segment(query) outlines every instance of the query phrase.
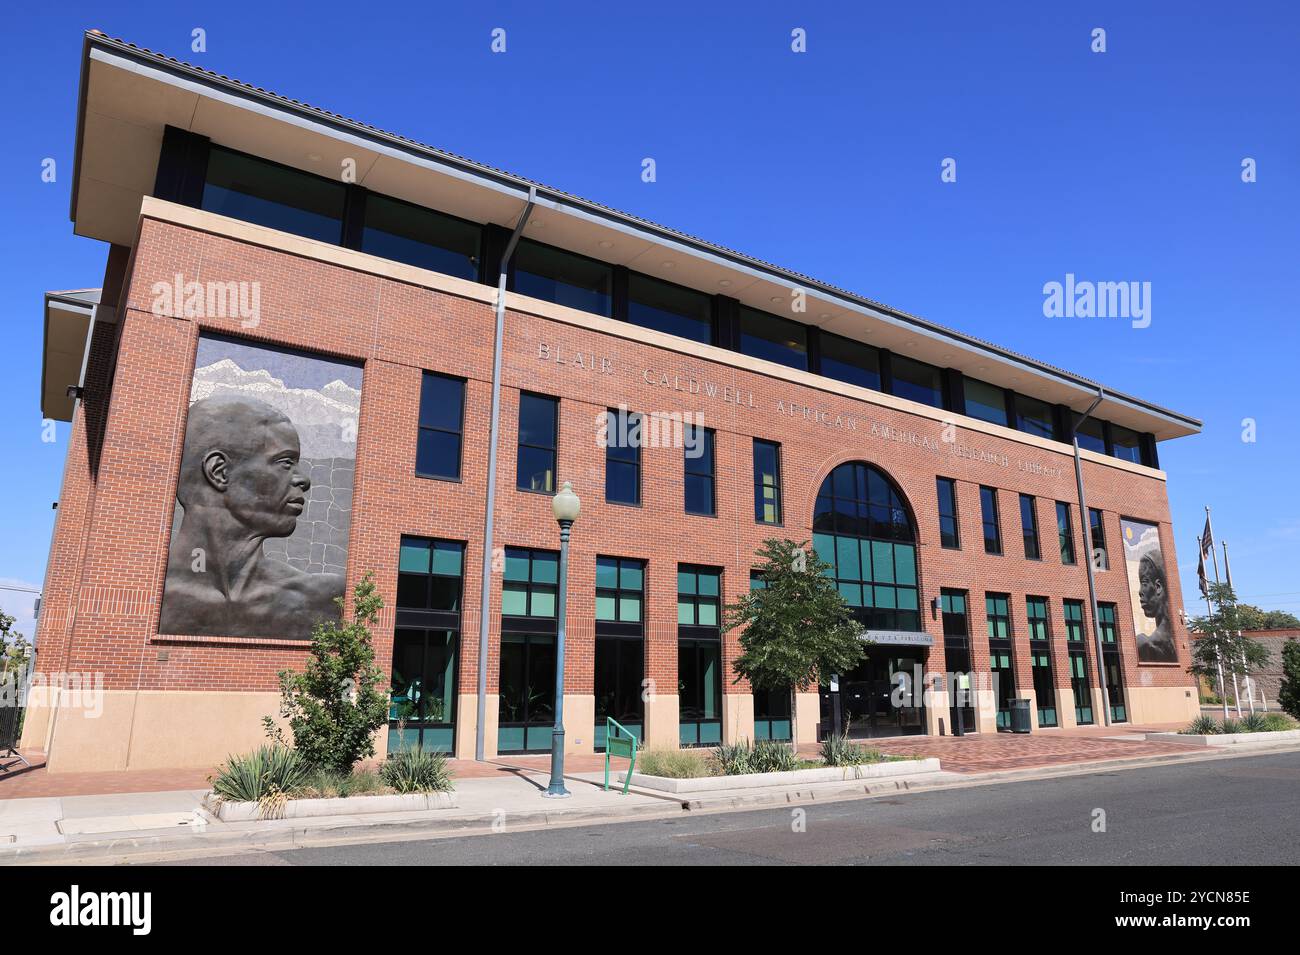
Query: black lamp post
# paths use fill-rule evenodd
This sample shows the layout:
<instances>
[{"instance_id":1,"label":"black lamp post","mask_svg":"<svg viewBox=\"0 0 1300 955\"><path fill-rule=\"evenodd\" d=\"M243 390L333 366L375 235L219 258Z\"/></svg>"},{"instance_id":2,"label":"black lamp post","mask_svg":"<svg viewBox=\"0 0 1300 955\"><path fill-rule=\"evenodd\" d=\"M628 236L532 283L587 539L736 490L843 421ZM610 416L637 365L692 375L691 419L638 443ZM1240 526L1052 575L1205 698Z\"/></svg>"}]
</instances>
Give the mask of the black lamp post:
<instances>
[{"instance_id":1,"label":"black lamp post","mask_svg":"<svg viewBox=\"0 0 1300 955\"><path fill-rule=\"evenodd\" d=\"M566 481L553 499L553 513L560 527L561 545L559 569L556 654L555 723L552 740L551 776L549 785L543 796L550 798L568 798L570 794L563 784L564 740L563 711L567 592L568 547L571 528L580 514L580 500L573 491L570 482Z\"/></svg>"}]
</instances>

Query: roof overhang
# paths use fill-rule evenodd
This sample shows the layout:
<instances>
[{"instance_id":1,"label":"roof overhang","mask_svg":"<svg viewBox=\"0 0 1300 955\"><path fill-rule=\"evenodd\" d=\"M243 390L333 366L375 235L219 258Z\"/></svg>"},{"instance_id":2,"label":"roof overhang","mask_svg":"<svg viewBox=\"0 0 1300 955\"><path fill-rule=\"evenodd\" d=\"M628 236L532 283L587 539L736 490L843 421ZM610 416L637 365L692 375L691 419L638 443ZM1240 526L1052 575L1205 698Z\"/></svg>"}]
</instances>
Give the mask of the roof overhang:
<instances>
[{"instance_id":1,"label":"roof overhang","mask_svg":"<svg viewBox=\"0 0 1300 955\"><path fill-rule=\"evenodd\" d=\"M806 324L943 366L1047 401L1081 409L1090 404L1100 387L1096 382L804 276L519 177L174 60L93 31L85 35L71 213L77 234L127 246L134 244L142 197L152 193L164 130L167 124L208 137L214 142L325 176L338 177L347 159L355 163L355 181L366 188L478 221L512 227L534 186L538 203L525 233L533 238L703 291L726 294L756 308L777 312L772 303L789 303L793 288L806 292ZM1201 421L1108 388L1097 415L1162 440L1200 432Z\"/></svg>"},{"instance_id":2,"label":"roof overhang","mask_svg":"<svg viewBox=\"0 0 1300 955\"><path fill-rule=\"evenodd\" d=\"M75 407L75 388L81 385L89 336L97 313L100 289L46 292L44 299L44 341L41 386L41 410L44 418L61 421L70 421Z\"/></svg>"}]
</instances>

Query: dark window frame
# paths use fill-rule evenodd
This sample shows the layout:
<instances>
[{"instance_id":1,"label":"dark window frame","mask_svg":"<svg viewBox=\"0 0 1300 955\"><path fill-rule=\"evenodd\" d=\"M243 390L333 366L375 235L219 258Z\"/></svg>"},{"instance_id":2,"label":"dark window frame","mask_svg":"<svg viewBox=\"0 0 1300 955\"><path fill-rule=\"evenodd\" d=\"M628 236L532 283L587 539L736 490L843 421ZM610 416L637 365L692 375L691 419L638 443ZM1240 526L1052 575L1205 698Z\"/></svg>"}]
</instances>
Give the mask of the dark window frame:
<instances>
[{"instance_id":1,"label":"dark window frame","mask_svg":"<svg viewBox=\"0 0 1300 955\"><path fill-rule=\"evenodd\" d=\"M1004 554L1000 524L1000 518L997 488L980 484L981 522L985 554L1000 556Z\"/></svg>"},{"instance_id":2,"label":"dark window frame","mask_svg":"<svg viewBox=\"0 0 1300 955\"><path fill-rule=\"evenodd\" d=\"M1055 501L1058 537L1058 549L1062 564L1068 566L1077 564L1077 555L1075 550L1073 534L1071 505L1067 502Z\"/></svg>"},{"instance_id":3,"label":"dark window frame","mask_svg":"<svg viewBox=\"0 0 1300 955\"><path fill-rule=\"evenodd\" d=\"M521 391L518 411L519 423L517 431L516 489L528 493L554 495L557 489L559 424L560 398L531 391ZM550 447L523 441L523 420L525 400L544 401L552 403L552 421L553 443ZM551 463L550 471L552 487L548 489L538 489L524 485L524 448L540 451L549 452Z\"/></svg>"},{"instance_id":4,"label":"dark window frame","mask_svg":"<svg viewBox=\"0 0 1300 955\"><path fill-rule=\"evenodd\" d=\"M782 477L782 445L778 442L769 441L755 437L753 441L754 516L756 523L766 526L778 527L783 526L784 509ZM770 485L763 483L760 478L759 447L770 449L774 463L773 480ZM772 495L772 506L774 510L774 519L769 521L761 515L768 505L766 491L770 488Z\"/></svg>"},{"instance_id":5,"label":"dark window frame","mask_svg":"<svg viewBox=\"0 0 1300 955\"><path fill-rule=\"evenodd\" d=\"M957 483L955 479L937 476L936 483L941 548L957 550L961 550L960 512L957 494ZM945 503L943 490L946 486L949 492L952 513L945 513ZM945 522L951 522L951 530L945 529Z\"/></svg>"},{"instance_id":6,"label":"dark window frame","mask_svg":"<svg viewBox=\"0 0 1300 955\"><path fill-rule=\"evenodd\" d=\"M605 503L629 507L641 507L643 499L643 469L644 415L638 412L633 412L623 409L606 409L607 420L605 458ZM634 467L635 492L634 500L629 501L616 499L610 496L610 461L621 466L630 465ZM636 419L637 442L631 447L632 457L620 457L618 452L628 452L629 449L609 442L612 421L621 415L626 415L630 429L632 419Z\"/></svg>"},{"instance_id":7,"label":"dark window frame","mask_svg":"<svg viewBox=\"0 0 1300 955\"><path fill-rule=\"evenodd\" d=\"M683 432L690 428L692 437L702 440L703 453L694 458L690 457L685 446L691 442L683 441L683 498L684 512L690 516L716 517L718 512L717 500L716 453L716 430L689 423L683 426ZM690 490L693 478L708 485L708 510L698 510L690 508ZM704 464L707 460L707 470Z\"/></svg>"},{"instance_id":8,"label":"dark window frame","mask_svg":"<svg viewBox=\"0 0 1300 955\"><path fill-rule=\"evenodd\" d=\"M463 478L464 454L465 450L464 439L465 408L467 400L468 382L466 378L427 370L422 370L421 387L421 399L417 425L416 476L424 479L460 482ZM458 416L459 426L457 430L424 424L423 387L425 380L430 377L458 383L460 387L460 406ZM445 434L454 434L458 440L458 450L455 474L450 474L422 471L419 467L419 455L418 444L420 435L426 431Z\"/></svg>"},{"instance_id":9,"label":"dark window frame","mask_svg":"<svg viewBox=\"0 0 1300 955\"><path fill-rule=\"evenodd\" d=\"M1021 493L1019 497L1019 506L1022 529L1022 539L1025 559L1037 561L1042 560L1041 544L1038 525L1035 496Z\"/></svg>"}]
</instances>

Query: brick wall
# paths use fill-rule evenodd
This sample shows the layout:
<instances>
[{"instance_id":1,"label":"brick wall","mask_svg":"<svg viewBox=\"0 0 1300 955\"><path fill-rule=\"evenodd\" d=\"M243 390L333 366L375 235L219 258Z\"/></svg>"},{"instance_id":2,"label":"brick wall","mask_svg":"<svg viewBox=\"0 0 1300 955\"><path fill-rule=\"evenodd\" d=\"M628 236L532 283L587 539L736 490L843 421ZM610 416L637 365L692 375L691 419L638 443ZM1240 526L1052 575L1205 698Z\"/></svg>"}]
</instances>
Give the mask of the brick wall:
<instances>
[{"instance_id":1,"label":"brick wall","mask_svg":"<svg viewBox=\"0 0 1300 955\"><path fill-rule=\"evenodd\" d=\"M40 630L41 667L102 670L108 689L272 690L277 669L301 663L303 648L286 641L158 635L157 625L193 361L199 332L207 329L364 363L348 580L373 572L387 605L376 644L382 665L390 660L399 537L410 534L467 541L460 691L475 690L493 321L491 306L473 300L145 217L119 315L120 341L110 390L113 344L108 330L97 330L83 405L75 420ZM507 314L496 523L497 546L558 547L548 496L515 490L515 436L520 388L560 397L558 479L572 481L584 504L572 543L567 681L571 693L592 692L595 555L646 559L647 675L661 686L676 686L676 566L679 561L721 566L727 602L747 591L753 551L770 534L809 540L815 491L834 466L856 458L890 474L915 512L923 622L937 643L930 664L941 665L942 627L928 607L942 587L968 589L974 667L988 668L984 592L1010 593L1017 687L1032 688L1025 627L1025 595L1049 597L1056 686L1069 686L1061 600L1088 598L1084 565L1063 566L1057 554L1054 501L1071 502L1076 555L1084 555L1071 456L958 427L955 445L941 442L939 421L592 329L514 311ZM604 452L596 440L597 415L619 403L641 412L699 411L717 434L717 517L695 517L683 513L683 456L680 448L643 449L643 504L631 508L603 502ZM1159 525L1174 615L1182 604L1165 487L1157 478L1085 461L1089 505L1103 510L1113 569L1097 574L1098 599L1116 603L1126 686L1187 687L1187 634L1177 621L1178 665L1137 666L1119 523L1121 514ZM456 482L416 478L414 460L421 373L425 369L467 378L462 479ZM152 314L152 284L182 280L261 282L261 316L256 328L242 328L238 319L182 319ZM776 530L753 522L752 438L780 441L786 526ZM939 547L935 475L957 479L962 549ZM999 487L1004 557L982 551L978 485ZM1025 560L1020 545L1018 493L1035 494L1043 559ZM964 445L1006 457L1006 464L976 461L952 453ZM495 692L498 666L495 627L488 665L488 692ZM726 673L739 648L733 635L723 648ZM493 621L499 616L499 584L493 588Z\"/></svg>"}]
</instances>

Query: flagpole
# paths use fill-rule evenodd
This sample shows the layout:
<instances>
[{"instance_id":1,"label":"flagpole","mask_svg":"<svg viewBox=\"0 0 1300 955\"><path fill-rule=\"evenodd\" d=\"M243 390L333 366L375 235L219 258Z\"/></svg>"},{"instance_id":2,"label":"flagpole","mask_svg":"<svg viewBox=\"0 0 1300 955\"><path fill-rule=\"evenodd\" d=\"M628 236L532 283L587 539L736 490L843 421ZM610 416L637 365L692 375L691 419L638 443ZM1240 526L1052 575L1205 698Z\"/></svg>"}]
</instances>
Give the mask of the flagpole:
<instances>
[{"instance_id":1,"label":"flagpole","mask_svg":"<svg viewBox=\"0 0 1300 955\"><path fill-rule=\"evenodd\" d=\"M1255 711L1253 682L1249 674L1249 665L1242 645L1241 651L1244 676L1250 713L1254 715ZM1225 560L1225 575L1227 584L1230 590L1233 590L1235 602L1235 592L1232 581L1228 552L1228 546L1225 540L1222 544ZM1242 632L1238 629L1237 636L1242 637Z\"/></svg>"},{"instance_id":2,"label":"flagpole","mask_svg":"<svg viewBox=\"0 0 1300 955\"><path fill-rule=\"evenodd\" d=\"M1225 720L1229 717L1226 698L1226 685L1223 670L1221 653L1216 642L1215 648L1219 687L1223 716ZM1203 597L1206 603L1211 629L1210 638L1214 640L1216 624L1213 611L1208 592L1202 588ZM1204 546L1204 540L1198 537L1198 547L1200 555L1200 562L1203 568Z\"/></svg>"},{"instance_id":3,"label":"flagpole","mask_svg":"<svg viewBox=\"0 0 1300 955\"><path fill-rule=\"evenodd\" d=\"M1234 702L1238 718L1242 717L1239 688L1235 669L1233 673L1234 685ZM1217 551L1211 546L1216 585L1220 584L1219 568L1217 558ZM1212 544L1214 540L1212 528L1212 524L1209 506L1205 506L1206 524L1209 530ZM1220 614L1222 614L1222 602L1220 599L1219 604Z\"/></svg>"}]
</instances>

